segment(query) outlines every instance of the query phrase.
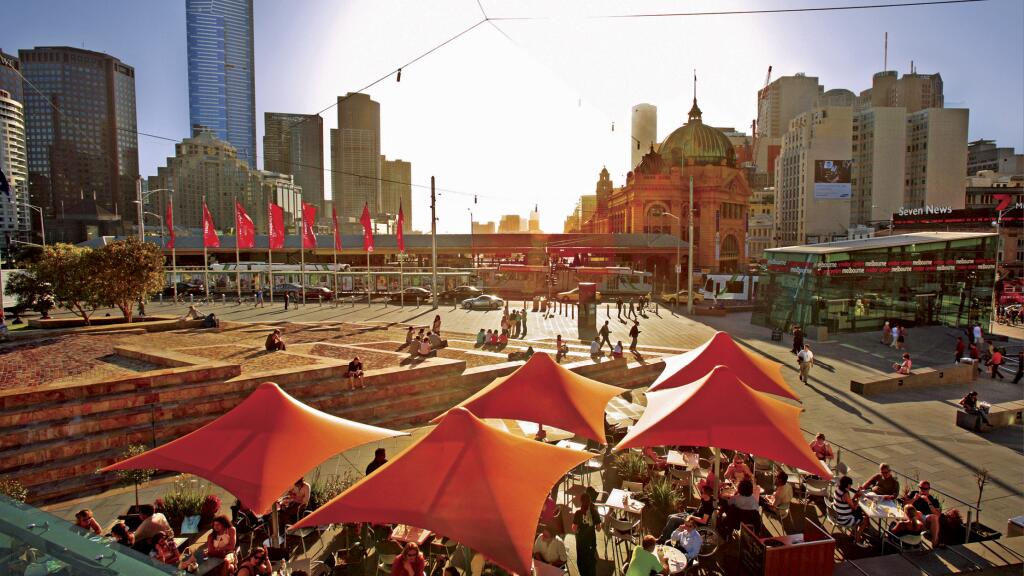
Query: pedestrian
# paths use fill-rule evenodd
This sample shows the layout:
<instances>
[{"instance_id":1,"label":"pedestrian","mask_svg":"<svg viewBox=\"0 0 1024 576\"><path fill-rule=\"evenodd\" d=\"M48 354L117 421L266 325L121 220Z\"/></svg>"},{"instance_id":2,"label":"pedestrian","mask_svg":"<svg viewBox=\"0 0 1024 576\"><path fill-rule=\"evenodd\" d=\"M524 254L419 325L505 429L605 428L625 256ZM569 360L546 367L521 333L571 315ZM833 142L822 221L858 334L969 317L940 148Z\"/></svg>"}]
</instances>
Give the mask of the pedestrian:
<instances>
[{"instance_id":1,"label":"pedestrian","mask_svg":"<svg viewBox=\"0 0 1024 576\"><path fill-rule=\"evenodd\" d=\"M979 344L982 340L983 336L982 329L980 323L976 323L972 329L972 337L973 335L972 341Z\"/></svg>"},{"instance_id":2,"label":"pedestrian","mask_svg":"<svg viewBox=\"0 0 1024 576\"><path fill-rule=\"evenodd\" d=\"M808 344L804 344L803 349L797 354L797 358L799 366L799 380L807 384L807 380L811 367L813 366L814 356Z\"/></svg>"},{"instance_id":3,"label":"pedestrian","mask_svg":"<svg viewBox=\"0 0 1024 576\"><path fill-rule=\"evenodd\" d=\"M891 347L898 349L899 344L898 343L899 332L900 328L898 324L893 323L891 330Z\"/></svg>"},{"instance_id":4,"label":"pedestrian","mask_svg":"<svg viewBox=\"0 0 1024 576\"><path fill-rule=\"evenodd\" d=\"M528 329L527 322L527 311L525 307L521 312L520 319L522 328L521 337L526 338Z\"/></svg>"},{"instance_id":5,"label":"pedestrian","mask_svg":"<svg viewBox=\"0 0 1024 576\"><path fill-rule=\"evenodd\" d=\"M991 368L991 379L996 379L997 378L1001 380L1005 377L998 371L1003 362L1003 355L1000 349L995 349L988 363Z\"/></svg>"},{"instance_id":6,"label":"pedestrian","mask_svg":"<svg viewBox=\"0 0 1024 576\"><path fill-rule=\"evenodd\" d=\"M519 314L518 310L513 309L510 317L512 325L512 338L518 338L520 335L519 318Z\"/></svg>"},{"instance_id":7,"label":"pedestrian","mask_svg":"<svg viewBox=\"0 0 1024 576\"><path fill-rule=\"evenodd\" d=\"M1024 350L1021 350L1018 355L1018 367L1012 384L1018 384L1024 376ZM0 319L2 319L1 315Z\"/></svg>"},{"instance_id":8,"label":"pedestrian","mask_svg":"<svg viewBox=\"0 0 1024 576\"><path fill-rule=\"evenodd\" d=\"M596 536L597 530L601 529L602 518L597 509L592 503L597 494L594 488L588 487L584 493L580 495L580 508L573 514L572 527L575 534L577 567L580 576L597 576L597 540Z\"/></svg>"},{"instance_id":9,"label":"pedestrian","mask_svg":"<svg viewBox=\"0 0 1024 576\"><path fill-rule=\"evenodd\" d=\"M897 345L896 347L899 351L905 349L905 343L907 331L905 326L901 325L898 328L897 341Z\"/></svg>"},{"instance_id":10,"label":"pedestrian","mask_svg":"<svg viewBox=\"0 0 1024 576\"><path fill-rule=\"evenodd\" d=\"M146 315L144 298L140 298L138 301L138 315L141 317L145 317Z\"/></svg>"},{"instance_id":11,"label":"pedestrian","mask_svg":"<svg viewBox=\"0 0 1024 576\"><path fill-rule=\"evenodd\" d=\"M622 318L623 306L623 301L621 297L621 296L616 298L617 313L617 317L620 319Z\"/></svg>"},{"instance_id":12,"label":"pedestrian","mask_svg":"<svg viewBox=\"0 0 1024 576\"><path fill-rule=\"evenodd\" d=\"M262 308L265 306L264 296L264 292L261 286L260 288L257 288L255 295L254 308L258 304L259 307Z\"/></svg>"},{"instance_id":13,"label":"pedestrian","mask_svg":"<svg viewBox=\"0 0 1024 576\"><path fill-rule=\"evenodd\" d=\"M882 330L881 343L889 347L892 343L892 337L891 326L889 321L885 321Z\"/></svg>"},{"instance_id":14,"label":"pedestrian","mask_svg":"<svg viewBox=\"0 0 1024 576\"><path fill-rule=\"evenodd\" d=\"M631 298L629 299L627 317L631 317L635 319L637 315L633 299Z\"/></svg>"},{"instance_id":15,"label":"pedestrian","mask_svg":"<svg viewBox=\"0 0 1024 576\"><path fill-rule=\"evenodd\" d=\"M634 319L634 324L630 330L629 335L631 339L630 351L636 352L637 348L637 343L638 337L640 333L639 326L639 322Z\"/></svg>"},{"instance_id":16,"label":"pedestrian","mask_svg":"<svg viewBox=\"0 0 1024 576\"><path fill-rule=\"evenodd\" d=\"M284 296L284 309L287 310L289 309L290 299L289 293L285 291Z\"/></svg>"},{"instance_id":17,"label":"pedestrian","mask_svg":"<svg viewBox=\"0 0 1024 576\"><path fill-rule=\"evenodd\" d=\"M966 348L963 338L958 336L956 345L955 354L955 363L959 363L961 359L964 355Z\"/></svg>"},{"instance_id":18,"label":"pedestrian","mask_svg":"<svg viewBox=\"0 0 1024 576\"><path fill-rule=\"evenodd\" d=\"M436 334L440 336L441 323L441 319L440 315L435 315L435 319L433 321L431 331Z\"/></svg>"},{"instance_id":19,"label":"pedestrian","mask_svg":"<svg viewBox=\"0 0 1024 576\"><path fill-rule=\"evenodd\" d=\"M803 349L804 343L804 335L800 326L794 324L792 332L793 339L793 343L791 351L793 354L797 354Z\"/></svg>"},{"instance_id":20,"label":"pedestrian","mask_svg":"<svg viewBox=\"0 0 1024 576\"><path fill-rule=\"evenodd\" d=\"M599 334L601 340L600 347L602 350L604 345L606 342L611 350L613 346L609 339L610 333L609 325L609 321L606 320L601 328L600 327Z\"/></svg>"}]
</instances>

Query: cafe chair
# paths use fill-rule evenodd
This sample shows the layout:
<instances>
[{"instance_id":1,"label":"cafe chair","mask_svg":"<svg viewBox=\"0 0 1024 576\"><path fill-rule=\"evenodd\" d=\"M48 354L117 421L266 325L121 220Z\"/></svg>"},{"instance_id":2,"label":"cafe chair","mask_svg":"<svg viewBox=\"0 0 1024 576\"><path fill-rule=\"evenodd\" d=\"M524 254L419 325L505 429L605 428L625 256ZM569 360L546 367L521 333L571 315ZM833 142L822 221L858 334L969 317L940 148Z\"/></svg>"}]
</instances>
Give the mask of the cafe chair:
<instances>
[{"instance_id":1,"label":"cafe chair","mask_svg":"<svg viewBox=\"0 0 1024 576\"><path fill-rule=\"evenodd\" d=\"M291 525L285 525L285 534L297 537L301 542L303 551L303 555L308 557L308 552L306 540L309 536L318 533L318 527L313 526L309 527L300 528L292 532ZM313 512L308 510L303 510L299 515L296 522ZM324 540L322 537L317 539L322 549L325 545Z\"/></svg>"},{"instance_id":2,"label":"cafe chair","mask_svg":"<svg viewBox=\"0 0 1024 576\"><path fill-rule=\"evenodd\" d=\"M613 546L613 565L618 566L625 560L629 553L639 542L636 532L640 524L639 518L635 521L631 522L627 520L620 520L608 515L603 521L606 539L606 558L607 556L607 545L610 540ZM624 554L620 552L622 544L626 546L626 551Z\"/></svg>"},{"instance_id":3,"label":"cafe chair","mask_svg":"<svg viewBox=\"0 0 1024 576\"><path fill-rule=\"evenodd\" d=\"M890 531L888 528L883 527L882 552L884 555L886 546L892 546L899 549L900 552L913 551L923 551L925 548L925 532L914 534L906 534L898 536Z\"/></svg>"},{"instance_id":4,"label":"cafe chair","mask_svg":"<svg viewBox=\"0 0 1024 576\"><path fill-rule=\"evenodd\" d=\"M622 489L626 491L634 494L638 494L643 492L644 488L642 482L622 481Z\"/></svg>"},{"instance_id":5,"label":"cafe chair","mask_svg":"<svg viewBox=\"0 0 1024 576\"><path fill-rule=\"evenodd\" d=\"M759 473L763 475L772 475L774 471L775 465L773 461L767 458L756 456L754 458L752 471L755 477L756 478Z\"/></svg>"},{"instance_id":6,"label":"cafe chair","mask_svg":"<svg viewBox=\"0 0 1024 576\"><path fill-rule=\"evenodd\" d=\"M697 558L708 558L715 555L720 544L720 536L712 524L707 526L701 526L697 527L697 531L702 538L702 545Z\"/></svg>"},{"instance_id":7,"label":"cafe chair","mask_svg":"<svg viewBox=\"0 0 1024 576\"><path fill-rule=\"evenodd\" d=\"M393 564L395 560L399 555L397 554L378 554L378 563L377 567L379 572L388 576L390 576Z\"/></svg>"},{"instance_id":8,"label":"cafe chair","mask_svg":"<svg viewBox=\"0 0 1024 576\"><path fill-rule=\"evenodd\" d=\"M854 534L854 526L846 526L838 524L838 514L831 498L825 498L826 516L826 521L832 524L833 528L833 532L837 531L852 538Z\"/></svg>"}]
</instances>

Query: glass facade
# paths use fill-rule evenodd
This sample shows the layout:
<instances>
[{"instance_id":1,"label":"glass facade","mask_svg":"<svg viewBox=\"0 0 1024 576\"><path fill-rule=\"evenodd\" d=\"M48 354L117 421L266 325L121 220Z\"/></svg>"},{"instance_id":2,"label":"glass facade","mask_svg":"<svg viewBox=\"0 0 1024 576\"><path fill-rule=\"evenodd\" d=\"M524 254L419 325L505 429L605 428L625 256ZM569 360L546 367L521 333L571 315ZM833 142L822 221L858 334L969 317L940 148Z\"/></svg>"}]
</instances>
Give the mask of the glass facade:
<instances>
[{"instance_id":1,"label":"glass facade","mask_svg":"<svg viewBox=\"0 0 1024 576\"><path fill-rule=\"evenodd\" d=\"M827 327L830 333L880 330L885 321L894 321L906 326L929 325L965 326L976 321L987 327L990 317L995 267L997 236L993 234L947 233L924 233L767 250L768 267L767 278L758 283L758 293L752 324L786 330L793 325Z\"/></svg>"},{"instance_id":2,"label":"glass facade","mask_svg":"<svg viewBox=\"0 0 1024 576\"><path fill-rule=\"evenodd\" d=\"M212 130L217 137L230 143L237 151L238 157L246 161L252 169L256 167L256 141L253 32L253 0L186 0L187 45L190 119L193 133L201 129Z\"/></svg>"}]
</instances>

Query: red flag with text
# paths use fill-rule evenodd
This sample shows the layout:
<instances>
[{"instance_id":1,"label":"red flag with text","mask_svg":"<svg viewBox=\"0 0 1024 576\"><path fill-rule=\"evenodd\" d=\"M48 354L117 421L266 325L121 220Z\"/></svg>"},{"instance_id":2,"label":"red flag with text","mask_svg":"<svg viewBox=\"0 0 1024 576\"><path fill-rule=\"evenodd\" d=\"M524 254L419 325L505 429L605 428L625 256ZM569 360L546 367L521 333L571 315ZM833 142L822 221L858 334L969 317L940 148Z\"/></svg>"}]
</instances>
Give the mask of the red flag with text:
<instances>
[{"instance_id":1,"label":"red flag with text","mask_svg":"<svg viewBox=\"0 0 1024 576\"><path fill-rule=\"evenodd\" d=\"M317 242L314 229L315 231L316 206L304 203L302 205L302 247L305 248L315 249L317 246Z\"/></svg>"},{"instance_id":2,"label":"red flag with text","mask_svg":"<svg viewBox=\"0 0 1024 576\"><path fill-rule=\"evenodd\" d=\"M270 249L280 249L284 247L285 233L283 208L273 203L268 203L268 243Z\"/></svg>"},{"instance_id":3,"label":"red flag with text","mask_svg":"<svg viewBox=\"0 0 1024 576\"><path fill-rule=\"evenodd\" d=\"M174 227L173 212L173 203L169 201L167 204L166 219L166 224L169 234L170 240L165 247L172 249L175 248L175 241L176 239Z\"/></svg>"},{"instance_id":4,"label":"red flag with text","mask_svg":"<svg viewBox=\"0 0 1024 576\"><path fill-rule=\"evenodd\" d=\"M360 218L360 221L363 227L364 251L373 253L374 248L374 242L372 230L372 222L368 208L368 205L364 203L364 209Z\"/></svg>"},{"instance_id":5,"label":"red flag with text","mask_svg":"<svg viewBox=\"0 0 1024 576\"><path fill-rule=\"evenodd\" d=\"M396 234L397 248L400 253L404 253L405 249L403 227L404 229L404 215L403 208L400 203L400 207L398 213L396 225Z\"/></svg>"},{"instance_id":6,"label":"red flag with text","mask_svg":"<svg viewBox=\"0 0 1024 576\"><path fill-rule=\"evenodd\" d=\"M334 234L334 248L337 252L342 250L342 244L339 226L337 217L336 208L332 206L332 218Z\"/></svg>"},{"instance_id":7,"label":"red flag with text","mask_svg":"<svg viewBox=\"0 0 1024 576\"><path fill-rule=\"evenodd\" d=\"M208 248L213 247L217 248L220 247L219 239L217 235L212 216L204 200L203 205L203 237L204 247Z\"/></svg>"},{"instance_id":8,"label":"red flag with text","mask_svg":"<svg viewBox=\"0 0 1024 576\"><path fill-rule=\"evenodd\" d=\"M236 240L238 248L252 248L255 246L254 229L254 223L247 214L244 208L240 203L236 202Z\"/></svg>"}]
</instances>

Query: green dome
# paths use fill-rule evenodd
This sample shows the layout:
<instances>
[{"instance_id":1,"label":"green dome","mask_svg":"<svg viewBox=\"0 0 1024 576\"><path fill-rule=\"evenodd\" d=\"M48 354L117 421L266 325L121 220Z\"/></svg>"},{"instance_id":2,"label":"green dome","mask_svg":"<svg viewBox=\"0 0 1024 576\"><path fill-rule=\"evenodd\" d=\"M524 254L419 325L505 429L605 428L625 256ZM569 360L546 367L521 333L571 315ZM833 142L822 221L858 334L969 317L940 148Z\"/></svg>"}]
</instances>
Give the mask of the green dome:
<instances>
[{"instance_id":1,"label":"green dome","mask_svg":"<svg viewBox=\"0 0 1024 576\"><path fill-rule=\"evenodd\" d=\"M679 166L691 163L698 165L724 165L735 167L736 163L735 151L727 136L720 130L704 124L701 119L701 112L695 100L687 123L670 134L659 147L659 153L666 162L673 166Z\"/></svg>"}]
</instances>

